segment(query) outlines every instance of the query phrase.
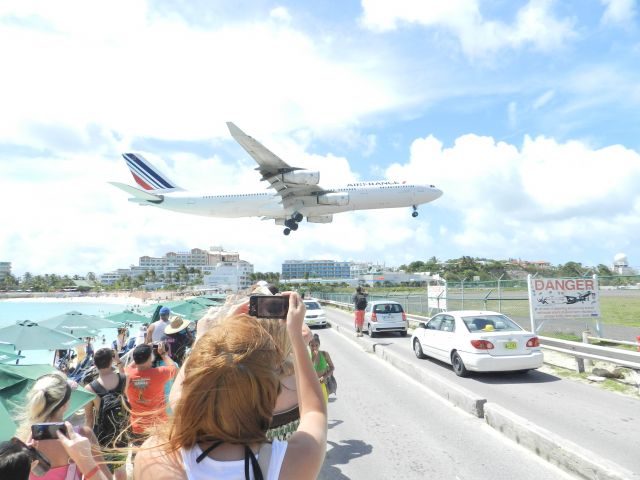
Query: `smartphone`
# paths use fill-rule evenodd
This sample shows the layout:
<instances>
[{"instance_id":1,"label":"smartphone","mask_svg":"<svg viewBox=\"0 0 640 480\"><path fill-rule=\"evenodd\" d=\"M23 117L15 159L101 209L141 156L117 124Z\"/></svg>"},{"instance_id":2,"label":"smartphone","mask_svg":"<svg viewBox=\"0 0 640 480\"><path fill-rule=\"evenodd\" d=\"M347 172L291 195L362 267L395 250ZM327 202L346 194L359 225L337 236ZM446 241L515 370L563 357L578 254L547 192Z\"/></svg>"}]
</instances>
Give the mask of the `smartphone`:
<instances>
[{"instance_id":1,"label":"smartphone","mask_svg":"<svg viewBox=\"0 0 640 480\"><path fill-rule=\"evenodd\" d=\"M287 315L289 306L289 296L273 295L251 295L249 303L249 315L260 318L274 318L285 319Z\"/></svg>"},{"instance_id":2,"label":"smartphone","mask_svg":"<svg viewBox=\"0 0 640 480\"><path fill-rule=\"evenodd\" d=\"M53 423L41 423L33 424L31 427L32 436L33 440L48 440L53 439L58 440L57 431L61 431L64 435L68 435L66 426L64 422L55 422Z\"/></svg>"}]
</instances>

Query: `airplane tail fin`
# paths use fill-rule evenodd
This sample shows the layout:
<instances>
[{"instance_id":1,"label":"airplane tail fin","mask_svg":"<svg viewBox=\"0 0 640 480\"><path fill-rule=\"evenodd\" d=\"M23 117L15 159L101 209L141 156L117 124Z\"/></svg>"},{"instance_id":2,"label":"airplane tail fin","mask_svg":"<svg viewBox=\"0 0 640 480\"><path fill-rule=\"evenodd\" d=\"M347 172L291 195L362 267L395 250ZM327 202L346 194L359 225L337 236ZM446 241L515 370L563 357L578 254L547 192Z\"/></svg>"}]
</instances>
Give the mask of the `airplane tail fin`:
<instances>
[{"instance_id":1,"label":"airplane tail fin","mask_svg":"<svg viewBox=\"0 0 640 480\"><path fill-rule=\"evenodd\" d=\"M122 155L129 168L136 183L146 191L154 193L168 193L183 190L154 167L141 155L136 153L124 153Z\"/></svg>"}]
</instances>

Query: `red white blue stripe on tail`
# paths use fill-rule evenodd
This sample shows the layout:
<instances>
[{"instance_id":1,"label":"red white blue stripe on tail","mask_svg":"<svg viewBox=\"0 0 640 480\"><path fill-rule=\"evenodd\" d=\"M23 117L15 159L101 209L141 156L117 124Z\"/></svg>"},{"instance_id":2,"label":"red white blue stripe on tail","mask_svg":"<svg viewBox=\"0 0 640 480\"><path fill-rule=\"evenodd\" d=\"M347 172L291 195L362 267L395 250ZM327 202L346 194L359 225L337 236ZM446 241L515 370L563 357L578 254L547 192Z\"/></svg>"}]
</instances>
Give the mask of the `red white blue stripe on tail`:
<instances>
[{"instance_id":1,"label":"red white blue stripe on tail","mask_svg":"<svg viewBox=\"0 0 640 480\"><path fill-rule=\"evenodd\" d=\"M142 155L135 153L124 153L122 155L126 162L137 184L141 186L144 190L151 191L164 191L162 192L182 190L182 189L151 165Z\"/></svg>"}]
</instances>

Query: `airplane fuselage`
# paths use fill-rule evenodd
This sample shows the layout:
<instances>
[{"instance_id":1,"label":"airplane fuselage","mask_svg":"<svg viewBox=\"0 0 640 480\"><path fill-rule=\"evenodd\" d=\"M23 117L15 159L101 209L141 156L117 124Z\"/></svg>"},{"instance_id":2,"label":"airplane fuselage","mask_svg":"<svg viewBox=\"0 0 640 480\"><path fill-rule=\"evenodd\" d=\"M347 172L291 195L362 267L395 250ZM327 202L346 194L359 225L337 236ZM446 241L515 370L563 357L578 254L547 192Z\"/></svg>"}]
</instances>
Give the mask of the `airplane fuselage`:
<instances>
[{"instance_id":1,"label":"airplane fuselage","mask_svg":"<svg viewBox=\"0 0 640 480\"><path fill-rule=\"evenodd\" d=\"M443 193L432 185L425 185L383 181L379 182L361 182L349 184L347 186L327 189L337 193L348 194L348 201L341 205L319 205L317 196L296 197L295 203L284 207L280 196L276 193L267 192L261 193L236 193L217 195L201 195L185 192L177 192L163 195L162 202L150 202L135 199L136 203L153 205L165 209L183 213L224 218L256 217L286 217L295 212L311 216L327 215L355 210L408 207L430 202L440 197Z\"/></svg>"}]
</instances>

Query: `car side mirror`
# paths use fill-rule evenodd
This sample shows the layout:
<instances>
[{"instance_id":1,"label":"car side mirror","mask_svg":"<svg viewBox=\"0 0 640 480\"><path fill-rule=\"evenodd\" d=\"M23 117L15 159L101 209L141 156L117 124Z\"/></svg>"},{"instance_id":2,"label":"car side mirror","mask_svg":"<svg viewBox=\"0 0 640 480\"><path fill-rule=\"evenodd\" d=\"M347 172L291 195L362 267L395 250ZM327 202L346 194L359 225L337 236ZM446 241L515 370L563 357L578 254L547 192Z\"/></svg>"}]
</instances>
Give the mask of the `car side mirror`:
<instances>
[{"instance_id":1,"label":"car side mirror","mask_svg":"<svg viewBox=\"0 0 640 480\"><path fill-rule=\"evenodd\" d=\"M426 323L422 322L421 321L418 325L418 328L425 328L426 330Z\"/></svg>"}]
</instances>

